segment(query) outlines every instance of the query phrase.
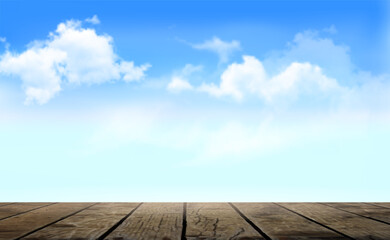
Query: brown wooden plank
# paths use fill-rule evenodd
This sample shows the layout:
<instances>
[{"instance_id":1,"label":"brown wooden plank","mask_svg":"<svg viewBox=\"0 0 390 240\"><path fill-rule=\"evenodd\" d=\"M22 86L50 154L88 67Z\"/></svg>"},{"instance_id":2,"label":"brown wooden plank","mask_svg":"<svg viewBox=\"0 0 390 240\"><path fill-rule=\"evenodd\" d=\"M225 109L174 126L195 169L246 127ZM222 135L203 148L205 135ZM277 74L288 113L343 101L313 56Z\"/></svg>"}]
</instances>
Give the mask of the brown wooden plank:
<instances>
[{"instance_id":1,"label":"brown wooden plank","mask_svg":"<svg viewBox=\"0 0 390 240\"><path fill-rule=\"evenodd\" d=\"M12 239L20 237L32 231L51 223L77 211L91 205L91 203L59 203L31 211L27 213L6 219L0 222L0 239Z\"/></svg>"},{"instance_id":2,"label":"brown wooden plank","mask_svg":"<svg viewBox=\"0 0 390 240\"><path fill-rule=\"evenodd\" d=\"M14 204L13 204L6 206L0 208L0 220L19 214L27 212L40 207L46 206L51 204L53 203L16 203Z\"/></svg>"},{"instance_id":3,"label":"brown wooden plank","mask_svg":"<svg viewBox=\"0 0 390 240\"><path fill-rule=\"evenodd\" d=\"M315 203L281 203L281 205L296 212L314 220L322 224L338 231L353 238L358 239L390 239L390 225L389 225L365 218L321 204Z\"/></svg>"},{"instance_id":4,"label":"brown wooden plank","mask_svg":"<svg viewBox=\"0 0 390 240\"><path fill-rule=\"evenodd\" d=\"M227 203L188 203L187 208L187 224L186 235L187 239L248 239L265 239L253 228Z\"/></svg>"},{"instance_id":5,"label":"brown wooden plank","mask_svg":"<svg viewBox=\"0 0 390 240\"><path fill-rule=\"evenodd\" d=\"M64 219L23 238L31 240L34 239L96 239L103 234L136 207L140 203L100 203L82 211L74 215Z\"/></svg>"},{"instance_id":6,"label":"brown wooden plank","mask_svg":"<svg viewBox=\"0 0 390 240\"><path fill-rule=\"evenodd\" d=\"M373 204L387 208L390 208L390 202L373 202L375 203L371 203Z\"/></svg>"},{"instance_id":7,"label":"brown wooden plank","mask_svg":"<svg viewBox=\"0 0 390 240\"><path fill-rule=\"evenodd\" d=\"M339 234L289 211L272 203L234 203L235 206L247 217L267 235L273 239L282 239L286 240L293 239L344 239L346 238Z\"/></svg>"},{"instance_id":8,"label":"brown wooden plank","mask_svg":"<svg viewBox=\"0 0 390 240\"><path fill-rule=\"evenodd\" d=\"M119 226L104 239L170 239L181 239L182 229L183 203L144 203Z\"/></svg>"},{"instance_id":9,"label":"brown wooden plank","mask_svg":"<svg viewBox=\"0 0 390 240\"><path fill-rule=\"evenodd\" d=\"M0 207L2 207L8 205L13 204L13 202L0 202Z\"/></svg>"},{"instance_id":10,"label":"brown wooden plank","mask_svg":"<svg viewBox=\"0 0 390 240\"><path fill-rule=\"evenodd\" d=\"M382 207L369 204L361 203L324 203L324 204L353 213L370 218L379 220L384 222L390 224L390 208L384 208Z\"/></svg>"}]
</instances>

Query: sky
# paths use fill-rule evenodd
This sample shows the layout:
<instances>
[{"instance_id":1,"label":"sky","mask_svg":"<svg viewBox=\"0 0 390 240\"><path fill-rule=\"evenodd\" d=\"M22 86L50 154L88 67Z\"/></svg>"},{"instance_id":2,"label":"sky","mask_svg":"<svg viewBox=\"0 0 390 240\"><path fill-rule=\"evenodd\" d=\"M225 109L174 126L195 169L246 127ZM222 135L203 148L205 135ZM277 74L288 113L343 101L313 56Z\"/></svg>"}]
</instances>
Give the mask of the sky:
<instances>
[{"instance_id":1,"label":"sky","mask_svg":"<svg viewBox=\"0 0 390 240\"><path fill-rule=\"evenodd\" d=\"M68 1L47 1L0 0L0 161L2 168L0 179L1 201L390 201L390 150L390 4L385 1Z\"/></svg>"}]
</instances>

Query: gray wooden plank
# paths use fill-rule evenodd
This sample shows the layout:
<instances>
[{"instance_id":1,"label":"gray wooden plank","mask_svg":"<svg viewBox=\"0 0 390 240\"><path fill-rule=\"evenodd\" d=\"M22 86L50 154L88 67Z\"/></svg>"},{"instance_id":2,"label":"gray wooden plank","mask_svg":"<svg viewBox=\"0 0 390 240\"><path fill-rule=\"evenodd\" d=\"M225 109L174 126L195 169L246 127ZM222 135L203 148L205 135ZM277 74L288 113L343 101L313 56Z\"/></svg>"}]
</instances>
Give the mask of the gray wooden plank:
<instances>
[{"instance_id":1,"label":"gray wooden plank","mask_svg":"<svg viewBox=\"0 0 390 240\"><path fill-rule=\"evenodd\" d=\"M273 239L282 239L286 240L301 239L347 239L339 234L289 211L272 203L233 203L238 209L267 235Z\"/></svg>"},{"instance_id":2,"label":"gray wooden plank","mask_svg":"<svg viewBox=\"0 0 390 240\"><path fill-rule=\"evenodd\" d=\"M390 225L389 225L365 218L358 216L354 214L339 210L322 204L314 203L279 203L283 206L305 216L314 220L322 224L338 231L353 238L358 239L377 239L375 240L384 239L390 239Z\"/></svg>"},{"instance_id":3,"label":"gray wooden plank","mask_svg":"<svg viewBox=\"0 0 390 240\"><path fill-rule=\"evenodd\" d=\"M46 206L51 204L53 203L38 203L34 202L36 203L17 203L5 206L0 208L0 220L14 216L20 214L25 213L32 210L36 209L40 207Z\"/></svg>"},{"instance_id":4,"label":"gray wooden plank","mask_svg":"<svg viewBox=\"0 0 390 240\"><path fill-rule=\"evenodd\" d=\"M382 207L369 204L361 203L347 203L343 202L345 203L324 203L324 204L353 213L380 221L390 224L390 208L384 208Z\"/></svg>"},{"instance_id":5,"label":"gray wooden plank","mask_svg":"<svg viewBox=\"0 0 390 240\"><path fill-rule=\"evenodd\" d=\"M104 239L138 239L136 240L145 239L181 239L182 227L183 203L144 203L140 207L112 232Z\"/></svg>"},{"instance_id":6,"label":"gray wooden plank","mask_svg":"<svg viewBox=\"0 0 390 240\"><path fill-rule=\"evenodd\" d=\"M390 208L390 202L374 202L371 204L374 204L378 206L381 206L386 208Z\"/></svg>"},{"instance_id":7,"label":"gray wooden plank","mask_svg":"<svg viewBox=\"0 0 390 240\"><path fill-rule=\"evenodd\" d=\"M100 203L62 220L21 239L27 239L31 240L36 239L94 239L98 238L136 207L140 203Z\"/></svg>"},{"instance_id":8,"label":"gray wooden plank","mask_svg":"<svg viewBox=\"0 0 390 240\"><path fill-rule=\"evenodd\" d=\"M60 203L37 209L24 214L13 217L0 221L0 240L11 239L21 237L26 234L37 229L53 222L61 218L91 205L91 203Z\"/></svg>"},{"instance_id":9,"label":"gray wooden plank","mask_svg":"<svg viewBox=\"0 0 390 240\"><path fill-rule=\"evenodd\" d=\"M251 226L227 203L188 203L187 208L187 223L186 236L188 240L195 239L265 239Z\"/></svg>"}]
</instances>

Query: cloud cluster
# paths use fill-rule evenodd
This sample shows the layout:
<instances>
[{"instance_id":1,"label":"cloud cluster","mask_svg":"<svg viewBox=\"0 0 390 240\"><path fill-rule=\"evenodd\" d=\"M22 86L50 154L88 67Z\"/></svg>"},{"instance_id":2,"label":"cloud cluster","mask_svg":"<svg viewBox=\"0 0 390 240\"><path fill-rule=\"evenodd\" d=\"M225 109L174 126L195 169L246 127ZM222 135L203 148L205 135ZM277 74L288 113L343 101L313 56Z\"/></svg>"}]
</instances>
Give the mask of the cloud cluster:
<instances>
[{"instance_id":1,"label":"cloud cluster","mask_svg":"<svg viewBox=\"0 0 390 240\"><path fill-rule=\"evenodd\" d=\"M312 106L321 107L325 105L351 109L369 105L370 112L379 106L387 108L383 104L390 94L389 76L385 74L375 76L368 72L359 70L352 62L349 52L349 47L342 44L337 44L330 38L321 36L321 34L334 34L338 31L333 26L319 31L310 30L297 33L292 41L288 43L286 49L270 52L266 58L261 61L253 56L243 56L243 62L233 62L228 65L217 80L212 76L199 85L193 84L188 76L179 80L172 78L171 85L186 86L176 88L176 92L183 90L192 90L198 92L203 92L218 98L225 97L232 98L239 102L254 95L263 102L275 106L282 106L278 103L296 103L296 106Z\"/></svg>"},{"instance_id":2,"label":"cloud cluster","mask_svg":"<svg viewBox=\"0 0 390 240\"><path fill-rule=\"evenodd\" d=\"M199 87L194 87L186 80L173 77L167 88L176 86L175 91L188 90L194 90L207 93L213 96L218 97L228 96L240 101L247 95L255 95L262 99L266 102L270 103L279 97L288 97L294 99L301 95L318 95L331 93L344 90L336 80L328 77L323 74L320 67L307 63L303 63L293 62L281 72L273 76L268 76L266 71L261 61L252 56L243 56L243 63L233 63L226 68L226 70L222 73L219 85L212 83L202 83Z\"/></svg>"},{"instance_id":3,"label":"cloud cluster","mask_svg":"<svg viewBox=\"0 0 390 240\"><path fill-rule=\"evenodd\" d=\"M319 67L308 63L302 63L294 62L281 72L274 76L268 77L263 65L259 60L252 56L243 56L244 63L234 63L228 66L221 76L221 81L219 85L203 83L198 89L218 97L223 96L230 96L238 100L242 100L243 96L247 94L255 94L267 102L271 102L279 96L290 96L295 97L302 94L315 94L338 90L340 87L335 79L328 78L324 75Z\"/></svg>"},{"instance_id":4,"label":"cloud cluster","mask_svg":"<svg viewBox=\"0 0 390 240\"><path fill-rule=\"evenodd\" d=\"M25 51L21 53L14 53L7 50L0 58L0 73L19 77L22 81L26 96L26 104L34 102L41 104L46 103L58 93L62 88L63 84L97 84L111 81L122 80L127 82L141 80L145 75L145 71L151 66L147 64L135 67L134 63L122 60L114 53L114 49L112 44L113 40L110 36L97 34L94 29L87 28L83 28L80 21L71 20L64 23L60 23L55 32L50 33L48 39L44 41L36 41L30 44L29 48ZM97 17L92 20L97 23Z\"/></svg>"}]
</instances>

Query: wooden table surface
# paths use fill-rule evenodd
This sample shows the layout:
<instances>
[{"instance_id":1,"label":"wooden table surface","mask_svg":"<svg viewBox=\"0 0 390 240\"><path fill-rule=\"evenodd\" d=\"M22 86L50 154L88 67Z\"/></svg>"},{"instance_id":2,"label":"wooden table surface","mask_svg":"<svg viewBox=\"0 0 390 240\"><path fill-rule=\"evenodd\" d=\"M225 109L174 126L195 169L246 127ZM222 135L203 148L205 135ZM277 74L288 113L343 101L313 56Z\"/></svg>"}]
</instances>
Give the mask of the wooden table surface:
<instances>
[{"instance_id":1,"label":"wooden table surface","mask_svg":"<svg viewBox=\"0 0 390 240\"><path fill-rule=\"evenodd\" d=\"M254 239L381 239L390 240L390 203L224 203L135 203L131 202L105 203L12 203L0 202L0 239L110 239L114 240L127 239Z\"/></svg>"}]
</instances>

